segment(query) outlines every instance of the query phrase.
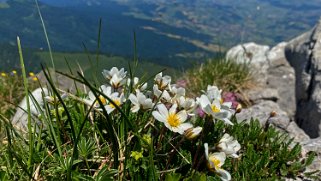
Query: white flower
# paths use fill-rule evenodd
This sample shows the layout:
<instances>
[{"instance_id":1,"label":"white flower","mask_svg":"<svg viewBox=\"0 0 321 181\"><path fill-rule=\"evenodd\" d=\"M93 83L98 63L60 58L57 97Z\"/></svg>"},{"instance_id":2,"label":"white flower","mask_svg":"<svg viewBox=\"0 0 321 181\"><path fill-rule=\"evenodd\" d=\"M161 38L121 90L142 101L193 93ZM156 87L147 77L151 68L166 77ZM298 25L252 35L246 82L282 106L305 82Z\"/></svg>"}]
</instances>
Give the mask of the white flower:
<instances>
[{"instance_id":1,"label":"white flower","mask_svg":"<svg viewBox=\"0 0 321 181\"><path fill-rule=\"evenodd\" d=\"M103 72L102 73L105 78L109 80L110 85L117 89L118 88L126 83L125 77L126 77L127 72L124 71L124 68L121 68L119 71L117 67L113 67L110 71L108 70L103 70Z\"/></svg>"},{"instance_id":2,"label":"white flower","mask_svg":"<svg viewBox=\"0 0 321 181\"><path fill-rule=\"evenodd\" d=\"M108 103L104 106L108 114L109 114L117 108L115 107L117 106L120 107L125 101L125 99L122 93L119 97L118 94L112 94L111 98L110 96L109 98L113 101L112 102L110 102L109 100ZM117 105L115 106L113 103L111 103L113 102Z\"/></svg>"},{"instance_id":3,"label":"white flower","mask_svg":"<svg viewBox=\"0 0 321 181\"><path fill-rule=\"evenodd\" d=\"M91 90L88 94L88 99L83 100L89 105L95 104L94 105L95 109L96 108L100 107L100 105L98 101L92 91ZM119 94L117 92L113 93L112 92L112 88L110 86L102 85L100 88L100 90L105 96L110 97L113 95L114 96ZM104 96L100 95L98 97L104 106L106 105L108 101L107 100Z\"/></svg>"},{"instance_id":4,"label":"white flower","mask_svg":"<svg viewBox=\"0 0 321 181\"><path fill-rule=\"evenodd\" d=\"M212 86L208 85L206 93L206 95L209 99L211 101L216 100L220 100L222 102L221 94L222 90L219 90L218 87L214 86Z\"/></svg>"},{"instance_id":5,"label":"white flower","mask_svg":"<svg viewBox=\"0 0 321 181\"><path fill-rule=\"evenodd\" d=\"M162 101L169 102L171 101L171 97L167 90L162 90L164 91L159 90L158 86L156 85L154 85L153 88L153 92L154 96Z\"/></svg>"},{"instance_id":6,"label":"white flower","mask_svg":"<svg viewBox=\"0 0 321 181\"><path fill-rule=\"evenodd\" d=\"M146 97L143 93L139 92L137 92L135 97L134 93L129 95L129 100L131 101L133 105L131 109L132 112L137 112L141 109L145 110L150 109L152 109L154 105L151 99Z\"/></svg>"},{"instance_id":7,"label":"white flower","mask_svg":"<svg viewBox=\"0 0 321 181\"><path fill-rule=\"evenodd\" d=\"M100 91L105 95L98 95L98 99L99 99L106 110L108 114L112 112L115 108L115 107L105 96L109 98L118 106L119 106L124 102L125 102L124 96L122 95L120 95L120 97L118 92L112 92L112 88L109 86L103 85L100 87ZM93 104L94 108L95 108L101 111L102 109L100 106L99 102L96 98L92 91L91 90L88 94L88 99L86 99L84 100L86 104L91 105Z\"/></svg>"},{"instance_id":8,"label":"white flower","mask_svg":"<svg viewBox=\"0 0 321 181\"><path fill-rule=\"evenodd\" d=\"M147 83L141 84L139 83L139 79L138 77L134 77L133 80L133 86L132 84L133 88L137 91L144 91L147 87ZM129 87L132 80L130 79L127 80L127 84Z\"/></svg>"},{"instance_id":9,"label":"white flower","mask_svg":"<svg viewBox=\"0 0 321 181\"><path fill-rule=\"evenodd\" d=\"M229 134L225 133L219 142L219 144L217 146L218 149L223 152L228 156L230 156L234 158L238 158L239 157L236 153L240 150L241 147L237 140L236 140L231 136Z\"/></svg>"},{"instance_id":10,"label":"white flower","mask_svg":"<svg viewBox=\"0 0 321 181\"><path fill-rule=\"evenodd\" d=\"M152 114L156 120L157 120L164 123L167 128L172 131L181 134L183 134L185 130L189 129L189 128L193 127L192 124L188 123L183 123L185 122L187 118L187 114L185 110L184 110L177 112L177 105L175 104L173 104L171 108L168 110L165 106L164 104L161 104L157 106L158 111L153 111Z\"/></svg>"},{"instance_id":11,"label":"white flower","mask_svg":"<svg viewBox=\"0 0 321 181\"><path fill-rule=\"evenodd\" d=\"M211 115L216 119L222 120L227 124L233 125L233 123L228 119L230 118L232 114L229 108L232 105L229 103L225 103L221 104L221 101L216 99L211 103L209 99L206 95L202 95L199 99L198 97L198 102L201 107L201 108L206 114Z\"/></svg>"},{"instance_id":12,"label":"white flower","mask_svg":"<svg viewBox=\"0 0 321 181\"><path fill-rule=\"evenodd\" d=\"M162 72L160 72L160 73L156 75L154 79L156 84L157 84L159 89L162 90L163 90L169 87L171 82L171 77L166 75L167 76L162 76Z\"/></svg>"},{"instance_id":13,"label":"white flower","mask_svg":"<svg viewBox=\"0 0 321 181\"><path fill-rule=\"evenodd\" d=\"M201 133L203 128L201 127L198 127L194 128L190 128L186 130L184 134L187 139L192 140L196 138Z\"/></svg>"},{"instance_id":14,"label":"white flower","mask_svg":"<svg viewBox=\"0 0 321 181\"><path fill-rule=\"evenodd\" d=\"M176 101L178 105L179 108L182 108L186 110L188 114L192 116L193 115L194 115L193 113L196 107L196 103L194 99L190 98L187 98L183 96L179 97Z\"/></svg>"},{"instance_id":15,"label":"white flower","mask_svg":"<svg viewBox=\"0 0 321 181\"><path fill-rule=\"evenodd\" d=\"M176 97L178 97L185 96L185 92L186 92L185 88L181 87L177 88L176 85L171 85L170 88L170 92Z\"/></svg>"},{"instance_id":16,"label":"white flower","mask_svg":"<svg viewBox=\"0 0 321 181\"><path fill-rule=\"evenodd\" d=\"M112 67L111 70L106 70L104 69L102 73L105 78L109 80L114 76L112 75L117 75L122 78L125 78L127 73L128 72L124 71L124 68L121 68L119 71L117 67Z\"/></svg>"},{"instance_id":17,"label":"white flower","mask_svg":"<svg viewBox=\"0 0 321 181\"><path fill-rule=\"evenodd\" d=\"M208 144L206 142L204 145L205 150L205 154L207 161L207 165L210 171L212 171L218 173L220 176L221 180L226 181L227 181L231 180L231 176L229 172L221 168L224 163L226 159L226 156L224 152L216 152L209 154L208 148Z\"/></svg>"}]
</instances>

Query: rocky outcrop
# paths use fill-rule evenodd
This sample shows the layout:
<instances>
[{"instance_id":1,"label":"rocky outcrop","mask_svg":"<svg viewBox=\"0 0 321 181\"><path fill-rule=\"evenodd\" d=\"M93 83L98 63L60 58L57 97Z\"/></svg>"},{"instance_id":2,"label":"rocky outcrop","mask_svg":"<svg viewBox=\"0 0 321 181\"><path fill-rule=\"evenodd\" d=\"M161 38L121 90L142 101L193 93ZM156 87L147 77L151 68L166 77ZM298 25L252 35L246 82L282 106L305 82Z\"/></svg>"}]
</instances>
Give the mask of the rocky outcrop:
<instances>
[{"instance_id":1,"label":"rocky outcrop","mask_svg":"<svg viewBox=\"0 0 321 181\"><path fill-rule=\"evenodd\" d=\"M308 96L300 94L306 94L307 90L301 88L311 88L311 85L301 82L308 80L310 81L312 76L305 72L307 66L302 66L302 58L307 59L309 54L298 47L297 42L301 42L307 38L307 34L312 33L312 31L301 36L295 40L289 43L283 42L272 48L262 45L258 45L251 43L237 46L228 51L227 58L232 59L238 62L252 62L249 64L254 70L253 74L256 79L257 87L251 90L246 91L245 94L253 105L244 109L237 115L238 121L247 120L253 118L258 119L263 127L267 122L282 132L288 133L294 140L302 145L302 155L304 158L309 151L315 151L317 156L312 165L305 169L309 171L320 169L321 161L320 138L316 139L311 139L305 130L301 129L295 121L299 114L306 118L308 113L302 114L302 107L296 107L298 98L307 98ZM289 50L292 58L296 58L299 62L289 64L286 58L289 58ZM313 65L310 69L316 70L316 66L321 68L321 65L314 65L310 63L309 66ZM271 111L276 112L276 116L272 117L270 115ZM314 91L316 90L316 81L312 86ZM319 80L314 73L314 78L321 81L321 76ZM321 89L318 94L321 98ZM321 104L321 99L316 103ZM305 45L301 44L304 48L308 43ZM299 77L301 81L295 79ZM319 50L321 53L321 45ZM317 87L321 88L321 84ZM311 97L319 97L315 95ZM297 75L299 71L301 74ZM285 51L287 55L285 57Z\"/></svg>"},{"instance_id":2,"label":"rocky outcrop","mask_svg":"<svg viewBox=\"0 0 321 181\"><path fill-rule=\"evenodd\" d=\"M295 116L296 120L300 127L304 129L308 135L313 138L320 136L321 132L321 18L319 23L310 31L296 38L289 42L285 49L286 58L295 71L296 81L296 88L295 86L296 94L296 99L297 111Z\"/></svg>"},{"instance_id":3,"label":"rocky outcrop","mask_svg":"<svg viewBox=\"0 0 321 181\"><path fill-rule=\"evenodd\" d=\"M44 105L44 97L49 95L48 89L44 88L38 88L32 92L32 97L30 94L29 97L29 101L31 117L32 124L33 126L35 122L38 124L38 116L39 116ZM25 97L21 102L17 108L16 112L11 121L14 126L19 130L24 131L28 130L27 127L28 122L27 103L27 98Z\"/></svg>"},{"instance_id":4,"label":"rocky outcrop","mask_svg":"<svg viewBox=\"0 0 321 181\"><path fill-rule=\"evenodd\" d=\"M226 59L232 60L237 62L238 63L243 63L248 64L253 67L252 68L254 74L255 73L259 79L256 81L261 82L266 82L267 77L266 76L266 72L269 66L268 53L270 49L270 47L265 45L259 45L255 43L251 42L250 43L246 43L241 45L238 45L232 48L228 51L226 55Z\"/></svg>"},{"instance_id":5,"label":"rocky outcrop","mask_svg":"<svg viewBox=\"0 0 321 181\"><path fill-rule=\"evenodd\" d=\"M75 93L77 90L77 89L84 92L85 88L84 84L82 84L70 78L65 76L58 73L54 73L52 69L49 69L50 75L52 79L52 82L55 83L56 87L63 91ZM47 79L43 71L42 71L36 75L42 85L47 85L45 86L50 87Z\"/></svg>"},{"instance_id":6,"label":"rocky outcrop","mask_svg":"<svg viewBox=\"0 0 321 181\"><path fill-rule=\"evenodd\" d=\"M291 137L293 137L296 142L301 142L305 141L310 140L309 136L305 134L305 132L297 126L297 124L293 121L291 121L286 112L281 109L278 104L272 101L263 101L250 107L242 110L239 114L236 114L237 119L240 121L245 120L249 121L251 118L258 119L260 122L262 126L268 124L273 126L280 131L288 133ZM270 116L271 112L276 112L276 115L273 117Z\"/></svg>"},{"instance_id":7,"label":"rocky outcrop","mask_svg":"<svg viewBox=\"0 0 321 181\"><path fill-rule=\"evenodd\" d=\"M247 63L251 66L253 71L252 73L257 83L257 87L253 89L246 92L248 99L254 104L264 101L270 100L275 102L287 113L291 120L293 120L295 113L295 95L294 91L295 83L294 71L292 67L288 63L285 59L284 52L284 47L288 44L285 42L283 42L270 49L268 46L255 44L256 43L248 43L241 45L236 46L230 49L227 53L226 58L233 60L240 63Z\"/></svg>"}]
</instances>

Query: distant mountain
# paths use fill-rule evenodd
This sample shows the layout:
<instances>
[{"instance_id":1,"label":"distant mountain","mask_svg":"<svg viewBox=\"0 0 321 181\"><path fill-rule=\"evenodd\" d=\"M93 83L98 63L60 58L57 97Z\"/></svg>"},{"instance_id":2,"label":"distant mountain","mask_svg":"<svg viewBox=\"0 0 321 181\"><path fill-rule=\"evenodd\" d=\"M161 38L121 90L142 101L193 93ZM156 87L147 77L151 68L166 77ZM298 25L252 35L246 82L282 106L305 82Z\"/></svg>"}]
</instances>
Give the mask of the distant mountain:
<instances>
[{"instance_id":1,"label":"distant mountain","mask_svg":"<svg viewBox=\"0 0 321 181\"><path fill-rule=\"evenodd\" d=\"M39 0L39 1L47 4L50 5L62 7L70 6L85 5L91 6L92 5L100 5L101 3L101 1L97 0Z\"/></svg>"},{"instance_id":2,"label":"distant mountain","mask_svg":"<svg viewBox=\"0 0 321 181\"><path fill-rule=\"evenodd\" d=\"M101 51L116 55L129 56L133 56L133 33L135 30L137 37L137 44L139 56L145 59L149 59L164 65L180 67L187 64L185 54L191 55L196 54L204 56L213 55L217 49L213 46L206 50L211 36L199 34L185 28L179 28L170 26L163 23L140 19L125 14L129 11L127 7L111 1L107 1L100 5L77 4L70 6L58 7L41 3L40 6L52 46L55 51L84 51L83 42L88 49L94 51L97 46L97 38L99 23L99 18L102 18L101 47ZM11 42L13 45L18 34L21 38L23 45L30 47L42 49L46 49L46 43L40 20L33 0L7 0L8 8L0 9L0 22L1 26L0 31L0 42Z\"/></svg>"},{"instance_id":3,"label":"distant mountain","mask_svg":"<svg viewBox=\"0 0 321 181\"><path fill-rule=\"evenodd\" d=\"M199 61L215 55L219 51L223 51L227 48L238 43L252 41L259 43L272 45L278 42L289 39L311 28L321 15L321 0L311 0L307 1L297 0L217 0L213 1L205 0L39 0L41 9L52 46L55 51L83 51L83 43L91 51L95 51L97 44L97 38L99 23L99 18L102 18L101 51L116 55L133 56L133 32L136 31L138 52L140 57L165 65L180 67L191 65L195 60ZM17 34L21 37L24 46L40 49L46 49L46 43L38 14L33 0L0 0L0 42L8 42L14 45Z\"/></svg>"}]
</instances>

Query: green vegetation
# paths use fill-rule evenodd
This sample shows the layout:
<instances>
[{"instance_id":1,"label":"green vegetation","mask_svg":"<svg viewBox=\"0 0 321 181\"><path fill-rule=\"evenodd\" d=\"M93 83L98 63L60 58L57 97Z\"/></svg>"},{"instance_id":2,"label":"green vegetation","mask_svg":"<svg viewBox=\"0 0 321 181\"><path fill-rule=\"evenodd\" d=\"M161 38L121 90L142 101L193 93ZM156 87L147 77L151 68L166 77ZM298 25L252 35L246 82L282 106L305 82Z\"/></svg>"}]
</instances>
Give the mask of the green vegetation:
<instances>
[{"instance_id":1,"label":"green vegetation","mask_svg":"<svg viewBox=\"0 0 321 181\"><path fill-rule=\"evenodd\" d=\"M189 70L184 74L183 78L187 83L187 89L194 94L198 94L201 90L205 90L208 85L215 85L219 87L224 91L229 92L236 92L240 93L244 90L251 88L254 84L250 67L246 64L239 64L232 60L227 60L220 58L222 59L210 59L205 63L199 66Z\"/></svg>"},{"instance_id":2,"label":"green vegetation","mask_svg":"<svg viewBox=\"0 0 321 181\"><path fill-rule=\"evenodd\" d=\"M24 97L24 93L23 92L24 88L22 76L15 70L10 71L12 72L1 72L0 79L0 115L10 118L14 115L16 108L16 107ZM29 72L29 89L32 90L37 87L37 78L35 77L33 72ZM2 140L4 136L4 126L1 121L0 124L0 139Z\"/></svg>"},{"instance_id":3,"label":"green vegetation","mask_svg":"<svg viewBox=\"0 0 321 181\"><path fill-rule=\"evenodd\" d=\"M83 77L73 78L77 81L84 83L91 91L87 94L80 92L72 94L59 91L51 80L50 76L46 74L50 84L51 93L40 102L36 106L40 114L33 118L31 126L27 130L28 136L16 129L10 122L10 117L1 115L0 119L5 131L5 138L0 144L0 179L5 180L114 180L218 180L222 179L249 180L257 179L270 180L279 180L285 177L293 178L303 174L304 169L314 159L314 154L310 154L306 159L300 157L301 148L299 144L292 144L288 137L279 133L272 127L261 128L258 121L251 120L249 124L243 122L239 123L235 118L233 109L229 103L223 102L218 87L210 86L199 98L187 97L182 89L171 84L171 77L160 74L155 76L153 90L149 91L143 80L134 80L132 74L137 66L132 66L128 74L122 69L113 68L103 72L106 82L101 86L95 86ZM313 177L316 171L304 176ZM220 64L228 66L228 61ZM207 106L211 106L211 110L207 110ZM129 78L131 83L127 84Z\"/></svg>"},{"instance_id":4,"label":"green vegetation","mask_svg":"<svg viewBox=\"0 0 321 181\"><path fill-rule=\"evenodd\" d=\"M28 79L25 67L29 66L28 56L23 57L19 38L17 39L22 76L16 72L7 73L1 72L0 97L10 101L1 104L0 121L0 181L14 180L88 180L97 181L120 180L167 180L176 181L234 180L281 180L285 178L307 177L315 179L318 172L305 173L305 168L312 163L315 153L310 153L307 158L301 158L301 146L286 135L280 133L267 124L262 128L257 120L251 120L247 123L236 120L235 116L240 110L233 102L226 99L219 88L233 92L239 92L251 86L251 71L247 65L237 64L229 60L208 61L200 67L187 71L183 79L187 84L185 88L173 83L171 76L164 75L163 68L167 69L167 73L174 74L174 70L167 67L138 61L135 41L133 61L127 61L123 58L114 56L100 55L99 49L96 53L53 53L55 69L60 73L87 87L87 91L78 90L73 93L59 89L49 73L44 71L48 84L41 97L37 96L27 99L27 105L23 108L28 118L21 119L19 123L14 125L12 120L14 108L10 103L17 104L23 95L28 97L33 87L32 80L38 80L31 72ZM30 65L51 64L48 52L31 51L30 57L35 58ZM24 2L14 0L9 2L21 8ZM17 56L8 52L8 57ZM78 72L84 70L85 76ZM26 19L32 20L33 14ZM52 8L43 5L43 9ZM156 47L156 51L162 47Z\"/></svg>"}]
</instances>

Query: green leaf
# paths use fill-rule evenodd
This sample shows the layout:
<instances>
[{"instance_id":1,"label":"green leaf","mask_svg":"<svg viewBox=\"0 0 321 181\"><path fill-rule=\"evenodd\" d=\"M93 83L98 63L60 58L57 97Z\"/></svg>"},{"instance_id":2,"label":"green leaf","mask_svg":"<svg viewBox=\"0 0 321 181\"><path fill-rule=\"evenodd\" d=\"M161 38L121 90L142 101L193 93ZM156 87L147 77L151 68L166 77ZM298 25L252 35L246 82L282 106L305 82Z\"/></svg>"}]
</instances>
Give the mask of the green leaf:
<instances>
[{"instance_id":1,"label":"green leaf","mask_svg":"<svg viewBox=\"0 0 321 181\"><path fill-rule=\"evenodd\" d=\"M183 180L186 181L207 181L209 179L214 178L209 176L207 177L205 173L195 172L193 175Z\"/></svg>"},{"instance_id":2,"label":"green leaf","mask_svg":"<svg viewBox=\"0 0 321 181\"><path fill-rule=\"evenodd\" d=\"M166 181L179 181L181 177L181 174L177 173L170 173L166 175L165 180Z\"/></svg>"},{"instance_id":3,"label":"green leaf","mask_svg":"<svg viewBox=\"0 0 321 181\"><path fill-rule=\"evenodd\" d=\"M0 180L3 181L7 181L8 179L6 175L6 172L4 171L0 171Z\"/></svg>"},{"instance_id":4,"label":"green leaf","mask_svg":"<svg viewBox=\"0 0 321 181\"><path fill-rule=\"evenodd\" d=\"M108 170L107 166L106 166L102 168L99 172L95 178L95 181L112 181L114 180L114 176L118 173L118 171L114 169Z\"/></svg>"}]
</instances>

